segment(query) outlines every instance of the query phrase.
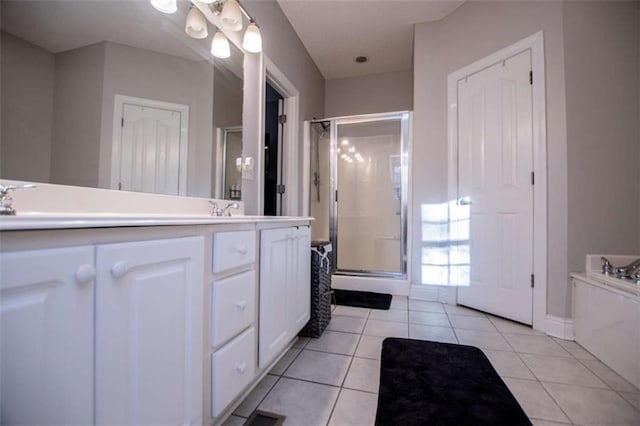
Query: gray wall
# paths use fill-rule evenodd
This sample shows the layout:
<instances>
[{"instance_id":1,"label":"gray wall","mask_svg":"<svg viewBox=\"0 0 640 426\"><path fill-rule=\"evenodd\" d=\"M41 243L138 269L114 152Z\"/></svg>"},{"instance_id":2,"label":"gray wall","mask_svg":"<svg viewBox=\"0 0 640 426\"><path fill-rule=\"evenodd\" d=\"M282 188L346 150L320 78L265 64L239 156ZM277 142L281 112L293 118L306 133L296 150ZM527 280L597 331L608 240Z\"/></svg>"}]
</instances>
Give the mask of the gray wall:
<instances>
[{"instance_id":1,"label":"gray wall","mask_svg":"<svg viewBox=\"0 0 640 426\"><path fill-rule=\"evenodd\" d=\"M50 177L51 134L53 110L54 73L54 54L2 31L0 37L2 59L0 63L1 85L2 91L1 104L0 177L7 179L47 182Z\"/></svg>"},{"instance_id":2,"label":"gray wall","mask_svg":"<svg viewBox=\"0 0 640 426\"><path fill-rule=\"evenodd\" d=\"M362 114L409 110L413 110L413 71L399 71L394 72L370 75L366 76L331 80L327 80L325 86L325 98L324 117L335 117Z\"/></svg>"},{"instance_id":3,"label":"gray wall","mask_svg":"<svg viewBox=\"0 0 640 426\"><path fill-rule=\"evenodd\" d=\"M640 154L638 114L640 68L638 60L639 32L638 14L640 2L563 2L567 118L568 182L568 262L570 271L583 270L586 253L608 253L635 254L639 252L638 230L640 226L640 199L639 195L640 171L638 160Z\"/></svg>"},{"instance_id":4,"label":"gray wall","mask_svg":"<svg viewBox=\"0 0 640 426\"><path fill-rule=\"evenodd\" d=\"M89 187L98 187L99 149L104 75L105 47L104 42L60 53L55 55L56 66L55 75L53 136L51 162L51 183Z\"/></svg>"},{"instance_id":5,"label":"gray wall","mask_svg":"<svg viewBox=\"0 0 640 426\"><path fill-rule=\"evenodd\" d=\"M420 162L420 167L413 167L413 205L414 221L412 265L414 283L420 283L421 244L420 205L426 203L438 203L447 201L447 75L473 62L543 29L545 40L546 91L547 101L548 232L548 312L562 316L568 315L567 218L567 145L566 136L563 35L562 28L562 4L558 2L482 2L472 1L466 3L441 21L417 25L415 29L414 80L414 108L413 163Z\"/></svg>"}]
</instances>

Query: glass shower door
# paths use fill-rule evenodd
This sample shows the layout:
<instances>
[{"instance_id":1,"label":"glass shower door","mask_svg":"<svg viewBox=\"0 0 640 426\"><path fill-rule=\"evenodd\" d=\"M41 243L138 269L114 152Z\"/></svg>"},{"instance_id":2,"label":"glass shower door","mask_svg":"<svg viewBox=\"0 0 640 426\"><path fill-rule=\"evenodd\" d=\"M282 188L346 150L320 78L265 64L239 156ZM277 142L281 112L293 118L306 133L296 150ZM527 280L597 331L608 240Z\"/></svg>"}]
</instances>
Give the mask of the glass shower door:
<instances>
[{"instance_id":1,"label":"glass shower door","mask_svg":"<svg viewBox=\"0 0 640 426\"><path fill-rule=\"evenodd\" d=\"M371 276L406 277L406 197L407 167L406 145L408 114L396 114L374 119L361 120L349 119L337 120L332 130L334 188L336 192L334 201L332 239L335 243L335 255L336 273Z\"/></svg>"}]
</instances>

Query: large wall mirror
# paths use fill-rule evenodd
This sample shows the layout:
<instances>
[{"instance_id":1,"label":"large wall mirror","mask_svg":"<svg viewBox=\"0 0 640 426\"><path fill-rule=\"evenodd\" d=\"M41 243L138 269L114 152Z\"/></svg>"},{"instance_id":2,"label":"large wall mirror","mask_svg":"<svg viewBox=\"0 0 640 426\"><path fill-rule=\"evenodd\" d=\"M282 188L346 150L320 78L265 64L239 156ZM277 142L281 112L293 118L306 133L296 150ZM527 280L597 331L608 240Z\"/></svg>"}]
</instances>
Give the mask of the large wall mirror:
<instances>
[{"instance_id":1,"label":"large wall mirror","mask_svg":"<svg viewBox=\"0 0 640 426\"><path fill-rule=\"evenodd\" d=\"M225 152L234 155L242 150L243 55L231 42L231 57L227 59L214 58L209 51L215 27L210 24L208 38L197 40L185 34L184 26L191 2L178 0L178 13L166 15L155 10L148 1L138 0L79 1L75 0L2 0L1 4L1 107L0 178L80 186L202 197L230 198L232 185L239 190L232 195L240 196L240 180L231 175L224 183L226 162ZM231 132L231 142L224 140Z\"/></svg>"}]
</instances>

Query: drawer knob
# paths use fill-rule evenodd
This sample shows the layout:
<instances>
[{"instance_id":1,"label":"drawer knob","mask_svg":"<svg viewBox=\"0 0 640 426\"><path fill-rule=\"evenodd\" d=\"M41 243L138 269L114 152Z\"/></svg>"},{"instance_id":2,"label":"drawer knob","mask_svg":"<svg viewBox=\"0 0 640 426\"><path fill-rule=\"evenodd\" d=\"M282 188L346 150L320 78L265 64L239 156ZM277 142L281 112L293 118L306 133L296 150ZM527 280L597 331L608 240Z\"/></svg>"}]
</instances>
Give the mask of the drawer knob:
<instances>
[{"instance_id":1,"label":"drawer knob","mask_svg":"<svg viewBox=\"0 0 640 426\"><path fill-rule=\"evenodd\" d=\"M248 252L246 247L236 247L236 252L242 255L246 255L247 253Z\"/></svg>"},{"instance_id":2,"label":"drawer knob","mask_svg":"<svg viewBox=\"0 0 640 426\"><path fill-rule=\"evenodd\" d=\"M89 282L95 279L96 275L96 268L92 265L87 264L79 266L75 273L75 278L78 284L84 284Z\"/></svg>"},{"instance_id":3,"label":"drawer knob","mask_svg":"<svg viewBox=\"0 0 640 426\"><path fill-rule=\"evenodd\" d=\"M247 306L247 301L245 300L243 300L236 303L236 307L240 310L243 311L245 310Z\"/></svg>"},{"instance_id":4,"label":"drawer knob","mask_svg":"<svg viewBox=\"0 0 640 426\"><path fill-rule=\"evenodd\" d=\"M240 373L240 374L244 374L246 370L246 362L242 362L236 365L236 371Z\"/></svg>"},{"instance_id":5,"label":"drawer knob","mask_svg":"<svg viewBox=\"0 0 640 426\"><path fill-rule=\"evenodd\" d=\"M121 278L125 276L128 272L129 268L128 264L124 261L119 261L113 265L111 269L111 273L114 278Z\"/></svg>"}]
</instances>

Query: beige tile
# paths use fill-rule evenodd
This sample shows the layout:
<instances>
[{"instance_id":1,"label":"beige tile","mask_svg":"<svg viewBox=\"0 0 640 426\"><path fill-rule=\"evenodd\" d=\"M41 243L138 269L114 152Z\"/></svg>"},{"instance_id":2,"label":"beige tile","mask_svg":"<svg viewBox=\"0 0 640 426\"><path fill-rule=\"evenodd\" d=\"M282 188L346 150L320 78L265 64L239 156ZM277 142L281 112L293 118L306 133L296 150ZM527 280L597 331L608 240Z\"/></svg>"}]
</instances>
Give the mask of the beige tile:
<instances>
[{"instance_id":1,"label":"beige tile","mask_svg":"<svg viewBox=\"0 0 640 426\"><path fill-rule=\"evenodd\" d=\"M373 320L369 319L364 330L363 334L368 335L388 337L408 337L408 324L404 323L387 321Z\"/></svg>"},{"instance_id":2,"label":"beige tile","mask_svg":"<svg viewBox=\"0 0 640 426\"><path fill-rule=\"evenodd\" d=\"M243 426L247 419L245 418L234 415L230 415L222 424L222 426Z\"/></svg>"},{"instance_id":3,"label":"beige tile","mask_svg":"<svg viewBox=\"0 0 640 426\"><path fill-rule=\"evenodd\" d=\"M640 410L640 393L619 392L619 396L620 395L626 400L639 410Z\"/></svg>"},{"instance_id":4,"label":"beige tile","mask_svg":"<svg viewBox=\"0 0 640 426\"><path fill-rule=\"evenodd\" d=\"M371 393L363 392L347 389L342 389L335 406L333 413L329 422L329 426L353 426L374 425L377 408L377 395Z\"/></svg>"},{"instance_id":5,"label":"beige tile","mask_svg":"<svg viewBox=\"0 0 640 426\"><path fill-rule=\"evenodd\" d=\"M328 330L345 332L361 334L366 322L365 318L350 317L350 316L333 315L332 318L327 327Z\"/></svg>"},{"instance_id":6,"label":"beige tile","mask_svg":"<svg viewBox=\"0 0 640 426\"><path fill-rule=\"evenodd\" d=\"M336 386L340 386L347 372L351 358L349 356L312 351L304 349L301 353L286 371L283 376Z\"/></svg>"},{"instance_id":7,"label":"beige tile","mask_svg":"<svg viewBox=\"0 0 640 426\"><path fill-rule=\"evenodd\" d=\"M301 351L301 348L292 348L287 351L280 359L270 371L270 374L278 375L282 375L291 364Z\"/></svg>"},{"instance_id":8,"label":"beige tile","mask_svg":"<svg viewBox=\"0 0 640 426\"><path fill-rule=\"evenodd\" d=\"M575 342L561 339L557 338L552 339L561 346L574 357L581 360L595 360L597 359L581 346Z\"/></svg>"},{"instance_id":9,"label":"beige tile","mask_svg":"<svg viewBox=\"0 0 640 426\"><path fill-rule=\"evenodd\" d=\"M516 352L559 357L566 357L571 358L570 354L551 338L546 336L521 335L517 334L509 334L505 333L504 336Z\"/></svg>"},{"instance_id":10,"label":"beige tile","mask_svg":"<svg viewBox=\"0 0 640 426\"><path fill-rule=\"evenodd\" d=\"M640 424L640 412L615 392L611 390L581 387L563 384L542 382L545 388L569 417L573 423L584 424Z\"/></svg>"},{"instance_id":11,"label":"beige tile","mask_svg":"<svg viewBox=\"0 0 640 426\"><path fill-rule=\"evenodd\" d=\"M521 358L527 366L540 381L569 384L608 389L607 385L578 361L572 358L561 358L530 354L520 354Z\"/></svg>"},{"instance_id":12,"label":"beige tile","mask_svg":"<svg viewBox=\"0 0 640 426\"><path fill-rule=\"evenodd\" d=\"M370 392L377 393L379 388L380 374L380 361L370 359L358 358L354 358L348 372L343 386L346 388Z\"/></svg>"},{"instance_id":13,"label":"beige tile","mask_svg":"<svg viewBox=\"0 0 640 426\"><path fill-rule=\"evenodd\" d=\"M279 376L266 375L260 382L235 410L233 414L243 417L249 417L263 399L272 388L278 380Z\"/></svg>"},{"instance_id":14,"label":"beige tile","mask_svg":"<svg viewBox=\"0 0 640 426\"><path fill-rule=\"evenodd\" d=\"M372 309L369 316L369 319L387 321L401 322L408 323L408 310L393 309L385 310L380 310Z\"/></svg>"},{"instance_id":15,"label":"beige tile","mask_svg":"<svg viewBox=\"0 0 640 426\"><path fill-rule=\"evenodd\" d=\"M545 335L542 332L535 330L531 327L523 324L494 316L488 315L488 317L493 324L500 332L505 333L517 334L538 335Z\"/></svg>"},{"instance_id":16,"label":"beige tile","mask_svg":"<svg viewBox=\"0 0 640 426\"><path fill-rule=\"evenodd\" d=\"M427 340L448 343L458 343L455 335L451 327L442 327L425 325L415 324L410 324L409 329L409 337L413 339Z\"/></svg>"},{"instance_id":17,"label":"beige tile","mask_svg":"<svg viewBox=\"0 0 640 426\"><path fill-rule=\"evenodd\" d=\"M270 392L260 405L258 409L286 416L285 425L305 425L314 426L326 425L339 393L339 388L330 386L286 378L282 378Z\"/></svg>"},{"instance_id":18,"label":"beige tile","mask_svg":"<svg viewBox=\"0 0 640 426\"><path fill-rule=\"evenodd\" d=\"M445 309L447 314L452 315L461 315L481 317L487 317L483 312L478 311L465 307L456 305L444 304Z\"/></svg>"},{"instance_id":19,"label":"beige tile","mask_svg":"<svg viewBox=\"0 0 640 426\"><path fill-rule=\"evenodd\" d=\"M340 306L336 307L332 314L335 315L349 316L363 318L367 318L371 309L364 308L345 306Z\"/></svg>"},{"instance_id":20,"label":"beige tile","mask_svg":"<svg viewBox=\"0 0 640 426\"><path fill-rule=\"evenodd\" d=\"M535 380L535 377L515 352L488 350L483 350L483 351L500 376L506 377Z\"/></svg>"},{"instance_id":21,"label":"beige tile","mask_svg":"<svg viewBox=\"0 0 640 426\"><path fill-rule=\"evenodd\" d=\"M419 324L436 326L447 327L451 327L448 316L444 313L440 313L417 311L409 311L409 322L413 324Z\"/></svg>"},{"instance_id":22,"label":"beige tile","mask_svg":"<svg viewBox=\"0 0 640 426\"><path fill-rule=\"evenodd\" d=\"M308 337L298 337L298 338L294 343L292 346L294 348L300 348L300 349L304 348L309 341L311 339Z\"/></svg>"},{"instance_id":23,"label":"beige tile","mask_svg":"<svg viewBox=\"0 0 640 426\"><path fill-rule=\"evenodd\" d=\"M600 361L596 360L582 360L581 362L612 389L617 391L628 392L640 392L637 388Z\"/></svg>"},{"instance_id":24,"label":"beige tile","mask_svg":"<svg viewBox=\"0 0 640 426\"><path fill-rule=\"evenodd\" d=\"M498 332L498 331L494 326L487 318L471 316L460 315L456 315L450 314L448 316L452 326L455 328L475 330L485 331Z\"/></svg>"},{"instance_id":25,"label":"beige tile","mask_svg":"<svg viewBox=\"0 0 640 426\"><path fill-rule=\"evenodd\" d=\"M318 338L310 340L305 349L348 355L353 355L356 349L360 337L358 334L338 332L327 330Z\"/></svg>"},{"instance_id":26,"label":"beige tile","mask_svg":"<svg viewBox=\"0 0 640 426\"><path fill-rule=\"evenodd\" d=\"M466 345L475 346L483 349L494 350L511 351L512 349L500 333L472 330L458 329L454 329L456 335L460 343Z\"/></svg>"},{"instance_id":27,"label":"beige tile","mask_svg":"<svg viewBox=\"0 0 640 426\"><path fill-rule=\"evenodd\" d=\"M530 418L534 418L564 423L569 423L569 419L564 414L560 408L554 401L539 382L535 381L508 378L503 379L525 412Z\"/></svg>"},{"instance_id":28,"label":"beige tile","mask_svg":"<svg viewBox=\"0 0 640 426\"><path fill-rule=\"evenodd\" d=\"M393 295L390 307L390 309L402 309L407 310L408 308L408 298L405 296L399 296Z\"/></svg>"},{"instance_id":29,"label":"beige tile","mask_svg":"<svg viewBox=\"0 0 640 426\"><path fill-rule=\"evenodd\" d=\"M409 299L409 310L418 311L432 312L439 313L445 313L445 311L442 303L437 302L420 300L414 299Z\"/></svg>"},{"instance_id":30,"label":"beige tile","mask_svg":"<svg viewBox=\"0 0 640 426\"><path fill-rule=\"evenodd\" d=\"M386 337L378 336L374 336L362 335L356 351L354 356L365 358L380 360L381 356L382 343Z\"/></svg>"},{"instance_id":31,"label":"beige tile","mask_svg":"<svg viewBox=\"0 0 640 426\"><path fill-rule=\"evenodd\" d=\"M566 423L556 422L545 420L540 419L530 418L531 423L532 422L533 426L560 426L569 425L572 423Z\"/></svg>"}]
</instances>

